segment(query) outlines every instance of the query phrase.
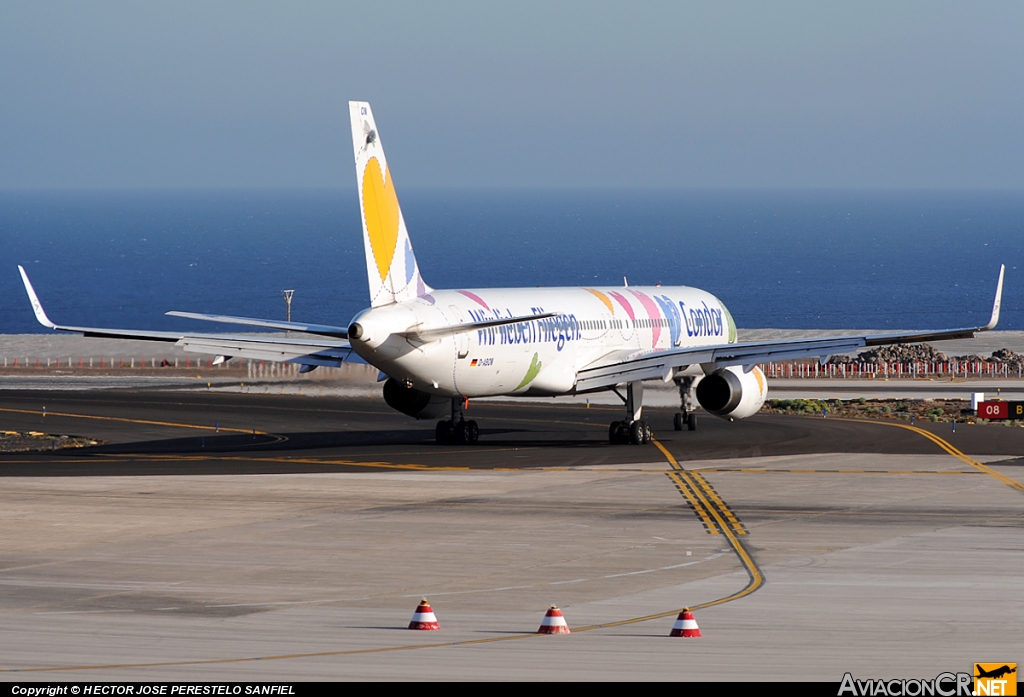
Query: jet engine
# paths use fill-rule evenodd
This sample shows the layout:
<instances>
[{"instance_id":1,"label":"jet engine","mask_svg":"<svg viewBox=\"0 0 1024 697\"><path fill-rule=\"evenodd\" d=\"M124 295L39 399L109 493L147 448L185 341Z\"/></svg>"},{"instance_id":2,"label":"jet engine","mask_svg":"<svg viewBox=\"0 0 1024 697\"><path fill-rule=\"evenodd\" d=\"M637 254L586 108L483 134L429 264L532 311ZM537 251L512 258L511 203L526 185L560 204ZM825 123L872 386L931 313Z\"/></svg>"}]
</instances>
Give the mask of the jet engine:
<instances>
[{"instance_id":1,"label":"jet engine","mask_svg":"<svg viewBox=\"0 0 1024 697\"><path fill-rule=\"evenodd\" d=\"M407 387L393 378L389 378L383 385L383 396L387 404L394 409L417 419L434 419L448 415L451 405L450 398L435 395L412 388Z\"/></svg>"},{"instance_id":2,"label":"jet engine","mask_svg":"<svg viewBox=\"0 0 1024 697\"><path fill-rule=\"evenodd\" d=\"M714 372L700 379L696 387L696 397L699 404L709 413L729 420L746 418L758 412L763 404L767 394L767 381L762 371L755 366L750 372L744 372L741 366L731 366Z\"/></svg>"}]
</instances>

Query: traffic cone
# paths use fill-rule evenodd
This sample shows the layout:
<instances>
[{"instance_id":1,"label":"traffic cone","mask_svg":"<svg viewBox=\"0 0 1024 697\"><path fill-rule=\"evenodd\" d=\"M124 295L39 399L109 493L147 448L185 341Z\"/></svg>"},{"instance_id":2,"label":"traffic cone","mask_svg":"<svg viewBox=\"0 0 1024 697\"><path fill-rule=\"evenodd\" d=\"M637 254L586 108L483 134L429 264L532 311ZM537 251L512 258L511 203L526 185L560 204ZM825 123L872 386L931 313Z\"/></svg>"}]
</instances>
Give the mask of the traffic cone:
<instances>
[{"instance_id":1,"label":"traffic cone","mask_svg":"<svg viewBox=\"0 0 1024 697\"><path fill-rule=\"evenodd\" d=\"M676 620L670 633L670 637L687 637L698 638L702 636L697 623L691 611L687 608L681 612Z\"/></svg>"},{"instance_id":2,"label":"traffic cone","mask_svg":"<svg viewBox=\"0 0 1024 697\"><path fill-rule=\"evenodd\" d=\"M570 631L566 621L559 608L553 605L548 610L538 630L539 634L569 634Z\"/></svg>"},{"instance_id":3,"label":"traffic cone","mask_svg":"<svg viewBox=\"0 0 1024 697\"><path fill-rule=\"evenodd\" d=\"M411 630L439 630L440 627L436 617L427 599L423 598L418 605L408 628Z\"/></svg>"}]
</instances>

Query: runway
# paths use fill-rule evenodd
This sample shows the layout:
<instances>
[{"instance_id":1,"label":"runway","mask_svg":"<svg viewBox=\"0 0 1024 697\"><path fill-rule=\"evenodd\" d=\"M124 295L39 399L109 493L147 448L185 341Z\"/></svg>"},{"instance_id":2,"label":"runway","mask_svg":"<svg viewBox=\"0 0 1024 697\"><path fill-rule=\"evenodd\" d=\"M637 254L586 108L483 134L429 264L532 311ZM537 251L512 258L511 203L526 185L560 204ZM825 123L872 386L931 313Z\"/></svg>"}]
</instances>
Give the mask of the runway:
<instances>
[{"instance_id":1,"label":"runway","mask_svg":"<svg viewBox=\"0 0 1024 697\"><path fill-rule=\"evenodd\" d=\"M417 424L375 400L259 394L113 390L8 392L0 396L0 422L4 429L90 436L108 444L86 450L0 454L2 541L0 556L0 654L5 680L297 679L718 679L744 665L743 679L816 679L837 682L848 669L857 677L931 677L944 670L969 670L973 661L1018 660L1021 600L1024 428L936 424L916 431L888 424L767 415L732 424L702 415L697 432L672 432L670 409L649 410L658 446L609 446L606 426L620 411L609 406L480 402L469 406L483 433L477 447L434 445L432 422ZM422 595L431 599L443 631L422 634L403 629ZM532 635L550 604L560 605L574 631L568 638ZM697 606L703 640L668 639L676 611Z\"/></svg>"}]
</instances>

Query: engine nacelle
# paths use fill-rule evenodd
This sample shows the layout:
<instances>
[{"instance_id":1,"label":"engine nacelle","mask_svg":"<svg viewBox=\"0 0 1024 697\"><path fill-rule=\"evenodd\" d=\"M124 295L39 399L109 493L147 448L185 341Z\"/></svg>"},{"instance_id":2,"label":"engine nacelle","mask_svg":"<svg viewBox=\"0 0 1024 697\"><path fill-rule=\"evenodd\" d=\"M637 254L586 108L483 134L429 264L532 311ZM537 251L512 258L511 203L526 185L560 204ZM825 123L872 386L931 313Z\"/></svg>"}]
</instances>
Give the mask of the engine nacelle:
<instances>
[{"instance_id":1,"label":"engine nacelle","mask_svg":"<svg viewBox=\"0 0 1024 697\"><path fill-rule=\"evenodd\" d=\"M449 413L451 402L450 398L431 394L412 388L408 388L393 378L389 378L383 385L383 396L387 404L394 409L417 419L436 419Z\"/></svg>"},{"instance_id":2,"label":"engine nacelle","mask_svg":"<svg viewBox=\"0 0 1024 697\"><path fill-rule=\"evenodd\" d=\"M696 387L696 398L701 407L713 415L732 420L750 417L759 411L767 396L767 381L762 371L755 366L749 373L744 373L742 367L734 366L718 370L700 379Z\"/></svg>"}]
</instances>

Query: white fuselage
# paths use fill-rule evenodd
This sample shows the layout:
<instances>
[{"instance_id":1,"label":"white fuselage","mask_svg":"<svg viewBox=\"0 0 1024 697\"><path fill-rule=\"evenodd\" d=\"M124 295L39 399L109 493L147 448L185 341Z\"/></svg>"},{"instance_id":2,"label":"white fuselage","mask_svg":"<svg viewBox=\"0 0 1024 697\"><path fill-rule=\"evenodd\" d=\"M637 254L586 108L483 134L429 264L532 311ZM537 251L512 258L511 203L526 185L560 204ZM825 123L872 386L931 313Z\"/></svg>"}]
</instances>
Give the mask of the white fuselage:
<instances>
[{"instance_id":1,"label":"white fuselage","mask_svg":"<svg viewBox=\"0 0 1024 697\"><path fill-rule=\"evenodd\" d=\"M352 319L362 327L362 337L350 341L357 354L389 376L425 392L445 396L477 397L499 395L556 395L573 393L577 371L611 355L620 360L637 354L676 347L715 345L736 342L735 325L723 303L710 293L686 286L653 287L439 290L411 300L367 309ZM560 313L556 317L455 333L427 342L414 333L472 323L553 312Z\"/></svg>"}]
</instances>

